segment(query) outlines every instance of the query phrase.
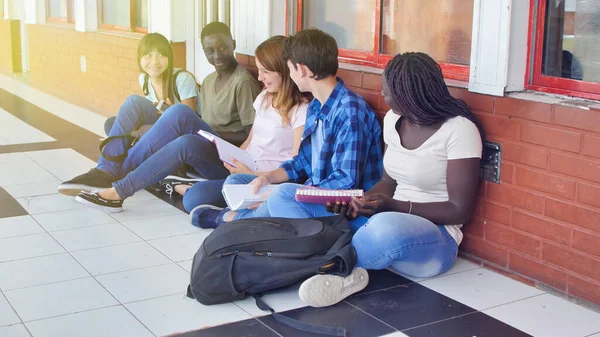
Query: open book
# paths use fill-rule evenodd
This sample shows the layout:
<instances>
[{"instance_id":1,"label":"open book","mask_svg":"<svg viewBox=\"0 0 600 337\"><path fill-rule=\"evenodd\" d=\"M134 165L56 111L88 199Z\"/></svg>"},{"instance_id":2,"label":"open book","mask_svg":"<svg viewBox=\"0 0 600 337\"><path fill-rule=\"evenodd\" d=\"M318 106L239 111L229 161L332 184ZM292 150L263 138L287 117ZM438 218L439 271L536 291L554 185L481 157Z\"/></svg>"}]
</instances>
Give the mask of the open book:
<instances>
[{"instance_id":1,"label":"open book","mask_svg":"<svg viewBox=\"0 0 600 337\"><path fill-rule=\"evenodd\" d=\"M234 158L245 165L253 171L257 171L253 155L249 153L213 134L200 129L197 133L205 138L214 143L217 149L220 159L224 162L230 165L235 167L233 160Z\"/></svg>"},{"instance_id":2,"label":"open book","mask_svg":"<svg viewBox=\"0 0 600 337\"><path fill-rule=\"evenodd\" d=\"M352 197L363 197L363 190L358 189L346 190L336 190L313 187L306 186L297 190L295 196L296 201L300 202L325 205L329 202L333 204L337 202L344 202L349 203L352 199Z\"/></svg>"},{"instance_id":3,"label":"open book","mask_svg":"<svg viewBox=\"0 0 600 337\"><path fill-rule=\"evenodd\" d=\"M224 184L222 191L225 200L231 210L245 209L254 204L265 201L272 188L271 185L263 186L256 195L253 191L255 186L247 184L245 185Z\"/></svg>"}]
</instances>

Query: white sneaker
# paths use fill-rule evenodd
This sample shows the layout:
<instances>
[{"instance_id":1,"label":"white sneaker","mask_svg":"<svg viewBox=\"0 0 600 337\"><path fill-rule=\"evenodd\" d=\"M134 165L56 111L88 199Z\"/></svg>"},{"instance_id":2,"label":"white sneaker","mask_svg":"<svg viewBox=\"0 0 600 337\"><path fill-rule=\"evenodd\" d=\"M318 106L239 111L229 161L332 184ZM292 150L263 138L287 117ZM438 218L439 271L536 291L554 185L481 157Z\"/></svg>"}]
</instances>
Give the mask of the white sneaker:
<instances>
[{"instance_id":1,"label":"white sneaker","mask_svg":"<svg viewBox=\"0 0 600 337\"><path fill-rule=\"evenodd\" d=\"M368 285L369 279L368 272L362 268L356 268L346 277L331 275L317 275L310 278L303 282L299 289L299 296L301 301L313 307L322 307L334 305L349 296L363 289Z\"/></svg>"}]
</instances>

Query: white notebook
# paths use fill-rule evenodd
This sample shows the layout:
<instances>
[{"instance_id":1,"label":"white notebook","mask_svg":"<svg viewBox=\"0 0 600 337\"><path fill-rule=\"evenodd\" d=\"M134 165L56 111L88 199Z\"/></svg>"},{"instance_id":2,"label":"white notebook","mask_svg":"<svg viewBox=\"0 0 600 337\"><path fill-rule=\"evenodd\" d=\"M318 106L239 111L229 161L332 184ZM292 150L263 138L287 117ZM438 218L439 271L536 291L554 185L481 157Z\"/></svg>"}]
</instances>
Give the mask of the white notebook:
<instances>
[{"instance_id":1,"label":"white notebook","mask_svg":"<svg viewBox=\"0 0 600 337\"><path fill-rule=\"evenodd\" d=\"M272 187L271 185L263 186L256 195L253 191L255 186L248 184L244 185L224 184L222 191L225 200L231 210L245 209L252 205L266 200L269 192L271 191Z\"/></svg>"},{"instance_id":2,"label":"white notebook","mask_svg":"<svg viewBox=\"0 0 600 337\"><path fill-rule=\"evenodd\" d=\"M234 158L245 165L253 171L257 171L253 155L226 141L221 138L203 130L199 130L198 133L199 134L215 144L220 159L224 162L230 165L235 167L233 160Z\"/></svg>"}]
</instances>

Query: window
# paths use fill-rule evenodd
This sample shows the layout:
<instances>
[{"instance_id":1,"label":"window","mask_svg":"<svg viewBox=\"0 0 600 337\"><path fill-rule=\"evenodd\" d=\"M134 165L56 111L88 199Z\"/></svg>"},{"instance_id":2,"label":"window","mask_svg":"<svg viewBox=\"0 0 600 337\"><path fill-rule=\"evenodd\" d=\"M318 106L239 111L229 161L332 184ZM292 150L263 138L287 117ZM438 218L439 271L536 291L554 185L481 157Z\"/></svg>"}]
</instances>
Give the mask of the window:
<instances>
[{"instance_id":1,"label":"window","mask_svg":"<svg viewBox=\"0 0 600 337\"><path fill-rule=\"evenodd\" d=\"M600 99L600 46L600 7L597 1L579 0L540 0L536 9L533 0L531 5L532 11L537 16L536 23L532 19L530 29L536 35L533 39L533 64L530 63L530 89L594 99Z\"/></svg>"},{"instance_id":2,"label":"window","mask_svg":"<svg viewBox=\"0 0 600 337\"><path fill-rule=\"evenodd\" d=\"M55 22L74 23L74 0L46 0L46 13L47 21L51 22Z\"/></svg>"},{"instance_id":3,"label":"window","mask_svg":"<svg viewBox=\"0 0 600 337\"><path fill-rule=\"evenodd\" d=\"M446 77L468 81L474 0L326 0L299 0L298 30L305 28L316 28L326 31L336 39L340 49L339 54L341 59L347 62L383 67L395 54L408 51L418 51L427 53L440 63Z\"/></svg>"},{"instance_id":4,"label":"window","mask_svg":"<svg viewBox=\"0 0 600 337\"><path fill-rule=\"evenodd\" d=\"M148 0L99 0L99 5L100 27L103 29L113 29L127 31L133 31L147 33L148 29Z\"/></svg>"}]
</instances>

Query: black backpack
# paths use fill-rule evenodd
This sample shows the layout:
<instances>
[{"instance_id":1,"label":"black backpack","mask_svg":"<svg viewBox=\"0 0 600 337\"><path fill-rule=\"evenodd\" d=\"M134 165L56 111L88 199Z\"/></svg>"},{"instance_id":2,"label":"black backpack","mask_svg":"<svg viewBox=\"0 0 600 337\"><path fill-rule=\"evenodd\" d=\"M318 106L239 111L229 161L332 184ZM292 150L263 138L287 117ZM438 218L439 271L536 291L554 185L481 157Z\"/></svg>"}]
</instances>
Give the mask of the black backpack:
<instances>
[{"instance_id":1,"label":"black backpack","mask_svg":"<svg viewBox=\"0 0 600 337\"><path fill-rule=\"evenodd\" d=\"M299 322L277 314L259 298L262 293L297 283L317 274L329 273L344 276L350 275L356 261L356 253L351 244L352 233L345 217L341 216L306 219L266 218L244 219L222 224L207 236L193 259L188 297L194 298L202 304L209 305L241 300L250 295L256 297L258 308L271 311L276 319L283 323L302 330L337 335L345 335L345 330L338 328L321 327Z\"/></svg>"}]
</instances>

